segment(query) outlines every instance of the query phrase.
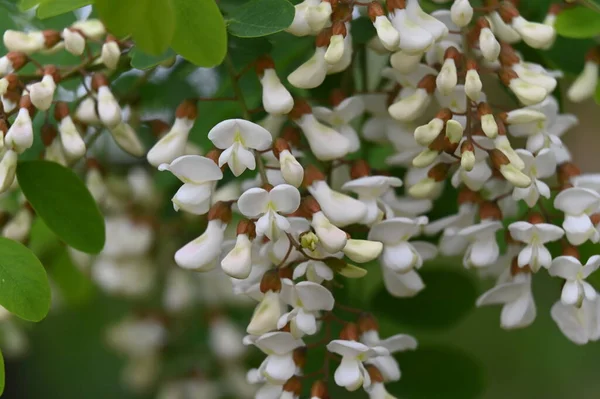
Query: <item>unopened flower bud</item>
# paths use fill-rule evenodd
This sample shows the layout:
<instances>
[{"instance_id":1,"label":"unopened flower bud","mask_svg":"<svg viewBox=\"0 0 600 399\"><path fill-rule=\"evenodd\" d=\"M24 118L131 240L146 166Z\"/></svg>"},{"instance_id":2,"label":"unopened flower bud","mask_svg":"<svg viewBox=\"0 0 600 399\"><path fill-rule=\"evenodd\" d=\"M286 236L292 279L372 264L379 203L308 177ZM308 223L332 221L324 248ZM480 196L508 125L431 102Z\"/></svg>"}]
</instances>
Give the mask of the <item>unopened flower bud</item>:
<instances>
[{"instance_id":1,"label":"unopened flower bud","mask_svg":"<svg viewBox=\"0 0 600 399\"><path fill-rule=\"evenodd\" d=\"M100 121L109 129L117 127L122 121L122 117L121 108L111 91L108 85L108 81L104 75L100 74L95 74L92 79L92 88L98 92L98 104L97 108Z\"/></svg>"},{"instance_id":2,"label":"unopened flower bud","mask_svg":"<svg viewBox=\"0 0 600 399\"><path fill-rule=\"evenodd\" d=\"M164 163L170 163L178 157L184 155L188 137L198 115L197 107L195 102L190 100L186 100L179 105L176 112L176 119L170 131L161 138L150 150L147 155L148 162L152 165L156 167Z\"/></svg>"},{"instance_id":3,"label":"unopened flower bud","mask_svg":"<svg viewBox=\"0 0 600 399\"><path fill-rule=\"evenodd\" d=\"M10 149L4 153L0 162L0 193L7 191L13 183L15 176L17 164L18 156L17 152Z\"/></svg>"},{"instance_id":4,"label":"unopened flower bud","mask_svg":"<svg viewBox=\"0 0 600 399\"><path fill-rule=\"evenodd\" d=\"M326 62L331 65L338 63L341 59L344 53L344 39L347 34L346 28L344 22L335 22L332 28L332 35L328 47L324 56Z\"/></svg>"},{"instance_id":5,"label":"unopened flower bud","mask_svg":"<svg viewBox=\"0 0 600 399\"><path fill-rule=\"evenodd\" d=\"M4 139L5 141L5 146L15 151L20 154L33 145L33 127L30 110L31 102L28 96L23 96L21 100L20 107L17 117L8 131Z\"/></svg>"},{"instance_id":6,"label":"unopened flower bud","mask_svg":"<svg viewBox=\"0 0 600 399\"><path fill-rule=\"evenodd\" d=\"M499 57L501 48L500 44L496 38L494 34L490 28L489 24L485 18L481 17L478 21L478 27L480 27L479 39L479 47L481 51L484 58L489 62L495 62Z\"/></svg>"},{"instance_id":7,"label":"unopened flower bud","mask_svg":"<svg viewBox=\"0 0 600 399\"><path fill-rule=\"evenodd\" d=\"M129 124L125 123L120 123L115 127L110 129L110 133L115 141L119 146L122 149L133 156L140 157L144 155L145 151L144 145L141 142L135 131Z\"/></svg>"},{"instance_id":8,"label":"unopened flower bud","mask_svg":"<svg viewBox=\"0 0 600 399\"><path fill-rule=\"evenodd\" d=\"M600 68L600 49L594 48L588 52L583 70L568 90L567 95L570 101L579 102L586 100L594 95L598 81L598 76Z\"/></svg>"},{"instance_id":9,"label":"unopened flower bud","mask_svg":"<svg viewBox=\"0 0 600 399\"><path fill-rule=\"evenodd\" d=\"M450 10L450 14L452 22L461 28L466 26L470 23L473 16L474 11L471 5L469 0L455 0Z\"/></svg>"},{"instance_id":10,"label":"unopened flower bud","mask_svg":"<svg viewBox=\"0 0 600 399\"><path fill-rule=\"evenodd\" d=\"M544 100L547 97L548 93L544 88L526 82L517 75L512 69L502 68L499 73L499 76L501 80L519 99L524 105L532 105L537 104Z\"/></svg>"},{"instance_id":11,"label":"unopened flower bud","mask_svg":"<svg viewBox=\"0 0 600 399\"><path fill-rule=\"evenodd\" d=\"M56 90L56 67L48 67L45 71L41 82L35 83L29 89L31 101L35 107L42 111L47 111L51 107L55 90Z\"/></svg>"},{"instance_id":12,"label":"unopened flower bud","mask_svg":"<svg viewBox=\"0 0 600 399\"><path fill-rule=\"evenodd\" d=\"M460 122L452 119L446 122L445 136L451 144L458 144L461 140L463 136L463 131L464 131L463 127ZM449 151L446 148L446 152L454 153L453 151Z\"/></svg>"},{"instance_id":13,"label":"unopened flower bud","mask_svg":"<svg viewBox=\"0 0 600 399\"><path fill-rule=\"evenodd\" d=\"M471 171L474 167L476 160L474 151L474 147L471 141L466 140L461 146L461 167L467 171Z\"/></svg>"},{"instance_id":14,"label":"unopened flower bud","mask_svg":"<svg viewBox=\"0 0 600 399\"><path fill-rule=\"evenodd\" d=\"M310 399L329 399L328 388L327 390L327 385L324 381L320 380L316 380L313 384L311 388L310 395Z\"/></svg>"},{"instance_id":15,"label":"unopened flower bud","mask_svg":"<svg viewBox=\"0 0 600 399\"><path fill-rule=\"evenodd\" d=\"M277 323L283 311L278 292L272 290L268 290L261 301L255 309L252 317L247 327L246 331L250 334L258 336L277 329ZM278 282L280 277L276 276ZM261 281L261 290L263 285Z\"/></svg>"},{"instance_id":16,"label":"unopened flower bud","mask_svg":"<svg viewBox=\"0 0 600 399\"><path fill-rule=\"evenodd\" d=\"M339 337L341 340L354 341L358 341L359 339L359 330L357 324L353 323L347 323L340 332Z\"/></svg>"},{"instance_id":17,"label":"unopened flower bud","mask_svg":"<svg viewBox=\"0 0 600 399\"><path fill-rule=\"evenodd\" d=\"M106 41L103 45L101 51L101 55L100 59L105 66L110 69L116 69L120 59L121 51L117 42L113 37L108 37Z\"/></svg>"},{"instance_id":18,"label":"unopened flower bud","mask_svg":"<svg viewBox=\"0 0 600 399\"><path fill-rule=\"evenodd\" d=\"M66 28L62 31L62 35L65 45L65 49L70 53L77 56L82 55L85 49L86 44L84 36L78 31L74 29Z\"/></svg>"},{"instance_id":19,"label":"unopened flower bud","mask_svg":"<svg viewBox=\"0 0 600 399\"><path fill-rule=\"evenodd\" d=\"M0 78L7 75L17 71L24 67L28 63L29 59L25 53L13 51L0 58Z\"/></svg>"},{"instance_id":20,"label":"unopened flower bud","mask_svg":"<svg viewBox=\"0 0 600 399\"><path fill-rule=\"evenodd\" d=\"M449 95L458 83L457 67L461 59L461 55L456 47L452 46L446 50L444 57L444 62L440 71L436 79L436 88L444 95Z\"/></svg>"},{"instance_id":21,"label":"unopened flower bud","mask_svg":"<svg viewBox=\"0 0 600 399\"><path fill-rule=\"evenodd\" d=\"M469 60L467 63L467 71L465 79L465 92L468 97L473 101L478 102L481 96L483 86L477 69L477 63L473 60Z\"/></svg>"},{"instance_id":22,"label":"unopened flower bud","mask_svg":"<svg viewBox=\"0 0 600 399\"><path fill-rule=\"evenodd\" d=\"M393 51L397 49L400 41L400 35L385 14L382 6L377 1L372 1L368 6L368 14L377 32L377 35L386 49Z\"/></svg>"},{"instance_id":23,"label":"unopened flower bud","mask_svg":"<svg viewBox=\"0 0 600 399\"><path fill-rule=\"evenodd\" d=\"M415 139L420 145L427 146L437 138L442 131L446 122L452 118L452 112L448 109L443 109L439 111L435 118L431 120L428 124L420 126L415 129L414 135Z\"/></svg>"},{"instance_id":24,"label":"unopened flower bud","mask_svg":"<svg viewBox=\"0 0 600 399\"><path fill-rule=\"evenodd\" d=\"M383 249L383 244L379 242L375 241L354 239L348 239L343 249L344 254L350 259L355 262L360 263L364 263L369 262L377 258L381 253Z\"/></svg>"}]
</instances>

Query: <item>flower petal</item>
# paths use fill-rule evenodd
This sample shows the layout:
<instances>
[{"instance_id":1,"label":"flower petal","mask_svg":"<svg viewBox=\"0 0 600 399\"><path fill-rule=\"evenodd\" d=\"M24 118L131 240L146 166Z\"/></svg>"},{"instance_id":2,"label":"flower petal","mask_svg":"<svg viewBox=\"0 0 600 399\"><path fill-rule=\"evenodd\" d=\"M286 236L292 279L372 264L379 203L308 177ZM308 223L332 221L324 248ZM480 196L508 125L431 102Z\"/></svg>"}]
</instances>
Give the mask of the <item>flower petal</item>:
<instances>
[{"instance_id":1,"label":"flower petal","mask_svg":"<svg viewBox=\"0 0 600 399\"><path fill-rule=\"evenodd\" d=\"M281 184L274 187L269 193L269 201L273 203L277 211L286 214L291 213L297 210L300 204L301 197L299 192L297 188L291 185L287 184Z\"/></svg>"},{"instance_id":2,"label":"flower petal","mask_svg":"<svg viewBox=\"0 0 600 399\"><path fill-rule=\"evenodd\" d=\"M169 164L163 164L159 166L159 171L168 170L184 183L190 183L199 184L205 182L214 181L222 179L223 175L221 170L215 162L208 158L196 155L185 155L175 159L174 161Z\"/></svg>"},{"instance_id":3,"label":"flower petal","mask_svg":"<svg viewBox=\"0 0 600 399\"><path fill-rule=\"evenodd\" d=\"M237 203L239 211L246 217L254 218L265 213L267 209L269 201L269 193L265 190L261 188L250 188L241 195Z\"/></svg>"}]
</instances>

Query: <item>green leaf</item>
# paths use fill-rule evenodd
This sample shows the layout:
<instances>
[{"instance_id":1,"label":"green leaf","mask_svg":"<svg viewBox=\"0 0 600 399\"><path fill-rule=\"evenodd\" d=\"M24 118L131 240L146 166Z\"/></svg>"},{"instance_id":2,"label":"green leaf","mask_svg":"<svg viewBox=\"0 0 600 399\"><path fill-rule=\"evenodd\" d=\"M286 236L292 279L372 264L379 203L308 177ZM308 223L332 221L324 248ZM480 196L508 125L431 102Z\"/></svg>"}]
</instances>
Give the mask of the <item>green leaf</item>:
<instances>
[{"instance_id":1,"label":"green leaf","mask_svg":"<svg viewBox=\"0 0 600 399\"><path fill-rule=\"evenodd\" d=\"M28 10L38 5L42 0L20 0L18 6L19 10L24 11Z\"/></svg>"},{"instance_id":2,"label":"green leaf","mask_svg":"<svg viewBox=\"0 0 600 399\"><path fill-rule=\"evenodd\" d=\"M145 53L136 47L134 47L131 53L131 66L138 69L144 70L149 69L155 67L164 62L175 57L175 52L170 48L158 56L152 55Z\"/></svg>"},{"instance_id":3,"label":"green leaf","mask_svg":"<svg viewBox=\"0 0 600 399\"><path fill-rule=\"evenodd\" d=\"M362 17L355 19L351 22L351 26L352 38L354 44L366 44L370 39L376 35L376 31L370 19L366 17Z\"/></svg>"},{"instance_id":4,"label":"green leaf","mask_svg":"<svg viewBox=\"0 0 600 399\"><path fill-rule=\"evenodd\" d=\"M47 315L50 305L50 288L45 270L38 258L26 247L20 243L1 237L0 242L0 304L12 313L23 319L36 322L41 320Z\"/></svg>"},{"instance_id":5,"label":"green leaf","mask_svg":"<svg viewBox=\"0 0 600 399\"><path fill-rule=\"evenodd\" d=\"M0 396L4 393L5 385L5 369L4 360L1 350L0 353Z\"/></svg>"},{"instance_id":6,"label":"green leaf","mask_svg":"<svg viewBox=\"0 0 600 399\"><path fill-rule=\"evenodd\" d=\"M555 28L558 34L565 37L582 39L583 38L591 38L600 35L600 13L595 12L585 7L577 7L563 10L557 17Z\"/></svg>"},{"instance_id":7,"label":"green leaf","mask_svg":"<svg viewBox=\"0 0 600 399\"><path fill-rule=\"evenodd\" d=\"M38 18L43 19L55 16L69 12L90 4L93 3L93 0L42 0L36 14Z\"/></svg>"},{"instance_id":8,"label":"green leaf","mask_svg":"<svg viewBox=\"0 0 600 399\"><path fill-rule=\"evenodd\" d=\"M290 26L294 18L295 10L291 3L286 0L252 0L237 8L228 15L228 29L231 34L241 37L257 37L269 35L283 30Z\"/></svg>"},{"instance_id":9,"label":"green leaf","mask_svg":"<svg viewBox=\"0 0 600 399\"><path fill-rule=\"evenodd\" d=\"M112 33L121 37L131 35L139 48L148 53L157 56L166 51L173 37L175 30L175 15L173 7L174 0L95 0L95 6L101 19Z\"/></svg>"},{"instance_id":10,"label":"green leaf","mask_svg":"<svg viewBox=\"0 0 600 399\"><path fill-rule=\"evenodd\" d=\"M399 324L420 329L439 329L446 328L455 324L465 316L474 308L477 295L477 290L471 278L464 271L445 270L440 269L436 270L424 270L419 272L425 284L425 289L412 298L394 298L385 289L381 289L373 299L370 308L374 310L376 315L394 319Z\"/></svg>"},{"instance_id":11,"label":"green leaf","mask_svg":"<svg viewBox=\"0 0 600 399\"><path fill-rule=\"evenodd\" d=\"M17 168L17 176L22 191L37 213L51 230L61 239L74 248L87 253L97 253L103 248L105 239L105 228L103 218L93 198L82 181L71 170L53 162L36 160L32 161L20 162Z\"/></svg>"},{"instance_id":12,"label":"green leaf","mask_svg":"<svg viewBox=\"0 0 600 399\"><path fill-rule=\"evenodd\" d=\"M222 63L227 51L227 39L225 22L214 0L173 0L173 4L177 21L171 46L176 52L189 61L199 66L206 67L212 67Z\"/></svg>"},{"instance_id":13,"label":"green leaf","mask_svg":"<svg viewBox=\"0 0 600 399\"><path fill-rule=\"evenodd\" d=\"M599 83L596 87L596 89L594 97L596 104L600 105L600 85Z\"/></svg>"},{"instance_id":14,"label":"green leaf","mask_svg":"<svg viewBox=\"0 0 600 399\"><path fill-rule=\"evenodd\" d=\"M94 286L89 278L84 275L79 268L75 266L69 254L66 250L62 250L52 261L48 266L48 272L64 298L68 304L76 306L81 305L91 298L94 291Z\"/></svg>"},{"instance_id":15,"label":"green leaf","mask_svg":"<svg viewBox=\"0 0 600 399\"><path fill-rule=\"evenodd\" d=\"M482 365L461 350L448 346L423 346L414 351L407 351L397 356L402 367L402 380L398 382L387 385L389 392L405 399L441 398L446 399L463 399L480 398L485 390L486 382L485 371Z\"/></svg>"}]
</instances>

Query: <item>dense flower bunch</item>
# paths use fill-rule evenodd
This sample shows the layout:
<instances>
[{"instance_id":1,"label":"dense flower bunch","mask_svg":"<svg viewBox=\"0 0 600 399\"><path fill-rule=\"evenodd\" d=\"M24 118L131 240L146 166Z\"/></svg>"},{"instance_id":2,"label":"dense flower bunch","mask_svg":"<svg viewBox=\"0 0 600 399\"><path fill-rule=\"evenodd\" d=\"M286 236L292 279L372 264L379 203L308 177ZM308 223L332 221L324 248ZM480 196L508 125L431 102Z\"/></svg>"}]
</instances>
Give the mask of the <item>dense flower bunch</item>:
<instances>
[{"instance_id":1,"label":"dense flower bunch","mask_svg":"<svg viewBox=\"0 0 600 399\"><path fill-rule=\"evenodd\" d=\"M176 110L174 122L148 121L160 138L147 152L129 120L135 112L123 106L112 92L109 76L132 44L109 36L99 21L81 21L63 31L27 32L5 31L4 44L11 51L0 59L1 131L0 191L18 191L14 178L18 156L33 145L35 112L48 116L42 128L43 158L78 168L86 156L86 183L105 213L109 240L101 254L92 259L74 250L73 255L107 293L136 297L152 291L160 272L156 255L158 229L135 217L137 209L150 216L157 210L150 178L142 170L133 170L122 184L129 186L125 202L110 191L101 167L86 155L87 147L105 130L123 150L178 178L182 184L171 200L176 211L206 218L206 231L174 252L174 261L180 269L168 269L161 313L130 316L109 331L109 342L130 359L126 375L132 386L143 387L154 379L161 354L168 340L169 317L200 302L212 310L209 322L215 359L227 365L229 378L238 378L245 344L264 352L264 362L247 373L247 381L258 386L256 399L294 399L310 389L310 399L328 399L330 369L336 384L352 392L363 388L371 399L392 399L384 384L401 379L394 353L417 348L417 340L404 334L380 338L376 317L345 304L334 294L347 279L361 279L369 270L359 265L379 262L386 290L394 297L413 297L426 288L418 272L426 262L439 256L461 256L464 267L498 279L495 286L477 299L477 306L502 305L500 325L507 329L527 327L534 321L537 312L532 289L532 278L542 271L565 281L550 312L562 333L579 345L600 339L600 298L586 279L600 266L600 254L581 259L580 246L600 242L600 176L581 174L560 137L578 122L574 116L560 113L557 100L551 95L561 74L525 60L513 45L520 42L537 49L550 49L556 36L553 23L562 6L552 7L543 23L528 21L520 14L517 1L484 1L483 7L473 7L468 0L455 0L449 9L425 13L417 0L372 1L306 0L295 6L295 18L286 31L293 36L315 36L313 55L282 80L272 59L267 53L251 63L262 88L262 119L258 120L248 108L234 68L230 77L241 111L238 118L220 121L207 134L213 147L201 156L187 139L202 110L198 99L185 99ZM372 52L389 57L389 66L371 71L363 64L363 75L383 78L376 90L335 87L327 105L305 94L325 83L329 75L354 71L356 57L350 21L362 15L369 17L377 34L366 45ZM35 54L64 49L84 60L77 68L40 67L36 75L19 75ZM164 385L159 398L213 397L212 388L196 375ZM253 301L254 310L243 338L219 303L232 301L230 293ZM585 70L568 92L571 99L584 99L597 79L600 56L592 49ZM26 203L4 225L2 235L26 242L34 215ZM434 221L426 217L448 184L457 190L458 213ZM371 143L387 144L395 150L385 161L389 168L376 171L362 155ZM59 83L74 77L84 77L73 111L60 97ZM318 347L327 349L319 371L305 373L307 358ZM510 109L495 103L493 94L503 86L517 105ZM100 55L89 54L88 43L100 44ZM249 389L238 381L236 394ZM197 299L199 288L211 299ZM52 105L55 123L48 122Z\"/></svg>"}]
</instances>

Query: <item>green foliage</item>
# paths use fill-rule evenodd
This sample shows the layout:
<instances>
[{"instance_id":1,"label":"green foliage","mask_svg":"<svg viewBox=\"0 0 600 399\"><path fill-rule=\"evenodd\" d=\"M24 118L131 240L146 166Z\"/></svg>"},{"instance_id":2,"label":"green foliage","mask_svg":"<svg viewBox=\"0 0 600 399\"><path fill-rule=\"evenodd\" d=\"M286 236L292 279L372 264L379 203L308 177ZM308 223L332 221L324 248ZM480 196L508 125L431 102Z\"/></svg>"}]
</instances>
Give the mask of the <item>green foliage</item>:
<instances>
[{"instance_id":1,"label":"green foliage","mask_svg":"<svg viewBox=\"0 0 600 399\"><path fill-rule=\"evenodd\" d=\"M139 47L146 52L153 55L159 55L168 49L174 34L176 22L174 8L171 0L96 0L95 5L100 17L110 31L121 37L131 35Z\"/></svg>"},{"instance_id":2,"label":"green foliage","mask_svg":"<svg viewBox=\"0 0 600 399\"><path fill-rule=\"evenodd\" d=\"M584 38L591 38L600 35L600 13L595 12L585 7L581 6L564 10L558 15L555 26L556 30L558 34L566 37L579 39Z\"/></svg>"},{"instance_id":3,"label":"green foliage","mask_svg":"<svg viewBox=\"0 0 600 399\"><path fill-rule=\"evenodd\" d=\"M361 17L352 21L351 24L352 39L355 44L365 44L376 35L376 31L372 23L369 18L365 17Z\"/></svg>"},{"instance_id":4,"label":"green foliage","mask_svg":"<svg viewBox=\"0 0 600 399\"><path fill-rule=\"evenodd\" d=\"M596 87L595 95L594 96L595 101L599 106L600 104L600 85L599 83Z\"/></svg>"},{"instance_id":5,"label":"green foliage","mask_svg":"<svg viewBox=\"0 0 600 399\"><path fill-rule=\"evenodd\" d=\"M227 48L227 40L225 22L214 0L173 0L176 22L175 30L171 47L179 54L196 65L204 67L211 67L220 64L225 56Z\"/></svg>"},{"instance_id":6,"label":"green foliage","mask_svg":"<svg viewBox=\"0 0 600 399\"><path fill-rule=\"evenodd\" d=\"M56 285L60 291L61 297L65 300L67 304L75 306L81 305L87 302L94 292L94 286L89 278L86 277L74 264L68 252L64 248L58 255L53 258L52 262L48 264L48 272Z\"/></svg>"},{"instance_id":7,"label":"green foliage","mask_svg":"<svg viewBox=\"0 0 600 399\"><path fill-rule=\"evenodd\" d=\"M425 269L419 272L425 284L425 289L413 298L392 298L387 291L382 288L373 299L370 308L379 316L390 319L401 325L412 327L416 329L442 329L447 328L455 324L464 317L473 309L477 296L477 289L472 279L462 270L448 270L444 269L430 270Z\"/></svg>"},{"instance_id":8,"label":"green foliage","mask_svg":"<svg viewBox=\"0 0 600 399\"><path fill-rule=\"evenodd\" d=\"M138 47L134 47L131 53L131 66L137 69L145 70L146 69L150 69L159 65L175 57L175 52L170 48L161 54L157 56L152 55L142 52Z\"/></svg>"},{"instance_id":9,"label":"green foliage","mask_svg":"<svg viewBox=\"0 0 600 399\"><path fill-rule=\"evenodd\" d=\"M43 19L55 16L69 12L90 4L93 3L93 0L21 0L18 7L22 10L27 10L39 5L36 14L38 18Z\"/></svg>"},{"instance_id":10,"label":"green foliage","mask_svg":"<svg viewBox=\"0 0 600 399\"><path fill-rule=\"evenodd\" d=\"M0 237L0 304L8 310L23 319L36 322L41 320L47 315L50 305L50 288L44 267L34 254L25 246L15 241Z\"/></svg>"},{"instance_id":11,"label":"green foliage","mask_svg":"<svg viewBox=\"0 0 600 399\"><path fill-rule=\"evenodd\" d=\"M486 387L484 368L471 357L460 350L450 346L435 346L422 346L413 351L404 352L397 356L401 365L402 375L401 381L389 385L388 390L392 393L406 399L432 399L436 398L451 399L463 399L480 398Z\"/></svg>"},{"instance_id":12,"label":"green foliage","mask_svg":"<svg viewBox=\"0 0 600 399\"><path fill-rule=\"evenodd\" d=\"M290 2L286 0L251 0L243 5L234 9L228 16L228 30L233 35L241 37L257 37L269 35L283 30L289 26L292 22L294 17L294 8Z\"/></svg>"},{"instance_id":13,"label":"green foliage","mask_svg":"<svg viewBox=\"0 0 600 399\"><path fill-rule=\"evenodd\" d=\"M17 175L22 191L37 213L54 233L72 247L84 252L97 253L103 248L105 239L105 230L103 218L93 198L81 180L70 170L56 163L45 161L28 161L19 163L17 170Z\"/></svg>"},{"instance_id":14,"label":"green foliage","mask_svg":"<svg viewBox=\"0 0 600 399\"><path fill-rule=\"evenodd\" d=\"M5 386L5 369L4 360L1 350L0 352L0 394L1 396L4 392Z\"/></svg>"}]
</instances>

